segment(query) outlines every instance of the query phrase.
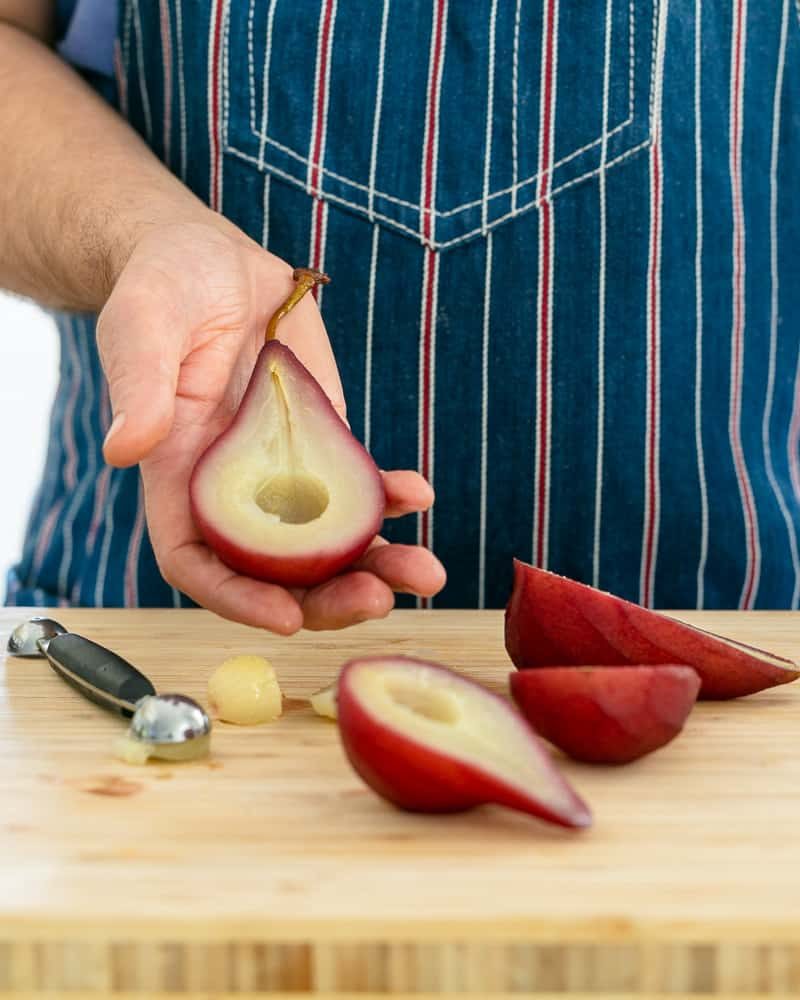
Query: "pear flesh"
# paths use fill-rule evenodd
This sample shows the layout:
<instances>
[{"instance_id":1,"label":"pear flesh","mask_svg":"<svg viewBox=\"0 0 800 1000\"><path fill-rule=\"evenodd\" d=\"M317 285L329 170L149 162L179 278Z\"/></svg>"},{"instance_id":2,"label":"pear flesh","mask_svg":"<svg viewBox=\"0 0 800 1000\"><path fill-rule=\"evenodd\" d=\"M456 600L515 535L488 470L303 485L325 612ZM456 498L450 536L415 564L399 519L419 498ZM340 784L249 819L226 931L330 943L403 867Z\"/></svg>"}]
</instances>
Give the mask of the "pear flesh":
<instances>
[{"instance_id":1,"label":"pear flesh","mask_svg":"<svg viewBox=\"0 0 800 1000\"><path fill-rule=\"evenodd\" d=\"M197 463L189 486L193 518L205 541L229 567L248 576L288 586L309 586L325 581L358 559L378 532L383 519L385 500L382 481L375 463L336 412L321 387L288 347L273 339L262 349L242 403L230 427L208 448Z\"/></svg>"}]
</instances>

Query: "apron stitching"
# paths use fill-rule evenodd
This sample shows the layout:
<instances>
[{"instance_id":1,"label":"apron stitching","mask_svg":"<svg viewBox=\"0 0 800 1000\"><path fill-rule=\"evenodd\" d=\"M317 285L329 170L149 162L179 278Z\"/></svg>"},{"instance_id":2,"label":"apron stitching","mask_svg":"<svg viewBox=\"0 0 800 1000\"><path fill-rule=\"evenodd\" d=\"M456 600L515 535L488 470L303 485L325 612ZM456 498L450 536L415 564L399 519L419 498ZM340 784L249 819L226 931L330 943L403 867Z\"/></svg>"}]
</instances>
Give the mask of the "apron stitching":
<instances>
[{"instance_id":1,"label":"apron stitching","mask_svg":"<svg viewBox=\"0 0 800 1000\"><path fill-rule=\"evenodd\" d=\"M315 164L321 174L364 193L419 212L429 212L442 218L459 214L482 204L484 198L478 198L446 210L424 209L421 205L372 188L323 166ZM255 137L259 139L262 145L268 144L309 169L312 165L308 157L303 155L261 131L252 130ZM601 135L555 162L550 169L555 170L602 143L605 136ZM509 186L491 193L488 200L509 195L541 179L537 173ZM635 114L635 85L629 95L629 116L606 134L605 139L609 139L632 124ZM629 88L635 80L635 49L633 20L629 20L629 52L634 54L629 67ZM654 47L657 33L658 14L663 0L653 0L652 35ZM651 53L650 106L652 118L653 78L655 70L655 54L654 49ZM238 152L237 148L226 142L226 152ZM255 88L254 78L250 80L251 93ZM629 9L635 9L632 2ZM323 191L324 197L329 194Z\"/></svg>"},{"instance_id":2,"label":"apron stitching","mask_svg":"<svg viewBox=\"0 0 800 1000\"><path fill-rule=\"evenodd\" d=\"M328 168L318 166L319 171L324 175L367 194L412 210L445 218L465 212L482 204L483 198L478 198L446 210L423 209L421 205L379 190L370 190L369 186L350 179ZM309 159L268 136L257 133L257 137L307 168L311 165ZM488 198L489 202L534 184L540 179L540 175L536 173L512 185L491 193ZM602 143L603 137L601 136L591 142L567 155L553 165L554 170ZM629 119L610 130L607 136L609 138L630 124ZM228 143L225 151L238 151L236 147ZM259 162L254 157L252 162ZM328 191L322 192L327 197Z\"/></svg>"},{"instance_id":3,"label":"apron stitching","mask_svg":"<svg viewBox=\"0 0 800 1000\"><path fill-rule=\"evenodd\" d=\"M293 175L271 164L267 165L261 164L262 168L266 167L267 171L296 186L308 191L307 183L298 179ZM363 206L337 195L326 192L323 198L354 209L362 213L365 211ZM226 151L248 162L259 165L258 158L229 144ZM393 219L374 211L375 218L395 225L409 234L419 237L418 231L399 223L395 223Z\"/></svg>"},{"instance_id":4,"label":"apron stitching","mask_svg":"<svg viewBox=\"0 0 800 1000\"><path fill-rule=\"evenodd\" d=\"M255 5L254 0L250 0L248 16L247 46L248 58L248 73L250 78L254 83L255 77L254 40L253 24L254 24ZM251 131L255 132L255 85L249 86L249 106Z\"/></svg>"},{"instance_id":5,"label":"apron stitching","mask_svg":"<svg viewBox=\"0 0 800 1000\"><path fill-rule=\"evenodd\" d=\"M635 58L636 54L635 41L635 0L630 0L629 5L629 36L628 41L629 63L629 111L628 122L632 121L635 115L636 96L635 85ZM658 0L655 0L653 18L654 24L656 17L655 8L658 4Z\"/></svg>"},{"instance_id":6,"label":"apron stitching","mask_svg":"<svg viewBox=\"0 0 800 1000\"><path fill-rule=\"evenodd\" d=\"M422 238L420 232L377 211L373 213L375 219L384 222L387 226L404 232L434 249L441 250L457 245L474 236L482 234L482 227L478 227L447 241L429 242ZM618 165L652 144L652 136L648 136L644 141L605 163L605 170ZM531 201L492 220L488 227L488 231L536 206L536 200ZM551 198L564 191L599 173L600 168L597 167L552 189L550 193ZM333 193L327 192L323 196L324 200L351 208L360 214L364 215L364 207ZM293 175L274 166L268 165L269 172L287 182L306 190L306 185ZM228 152L248 162L258 164L257 158L232 146L228 146Z\"/></svg>"}]
</instances>

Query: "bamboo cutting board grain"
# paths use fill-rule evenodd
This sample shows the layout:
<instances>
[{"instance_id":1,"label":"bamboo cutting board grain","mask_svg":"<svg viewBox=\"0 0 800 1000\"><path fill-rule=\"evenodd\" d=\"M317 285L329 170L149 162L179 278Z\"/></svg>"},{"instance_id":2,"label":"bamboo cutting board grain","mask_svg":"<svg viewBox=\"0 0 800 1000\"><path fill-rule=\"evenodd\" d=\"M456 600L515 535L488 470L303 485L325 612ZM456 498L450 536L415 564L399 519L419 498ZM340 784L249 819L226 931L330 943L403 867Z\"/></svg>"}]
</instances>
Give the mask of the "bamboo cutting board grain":
<instances>
[{"instance_id":1,"label":"bamboo cutting board grain","mask_svg":"<svg viewBox=\"0 0 800 1000\"><path fill-rule=\"evenodd\" d=\"M352 656L384 650L439 659L502 691L508 674L500 612L405 612L337 634L303 634L286 641L227 623L200 611L64 611L63 624L117 650L142 668L161 691L176 690L204 700L207 676L225 656L254 651L272 658L288 698L283 720L254 730L217 725L211 761L127 767L110 757L111 742L124 725L74 694L42 661L0 660L0 995L32 997L59 990L82 996L337 998L525 997L798 996L800 992L800 684L783 687L737 702L699 705L679 741L624 769L562 763L564 770L595 811L595 829L585 833L562 832L497 808L438 818L402 814L385 805L360 783L343 758L335 725L314 716L304 699ZM800 656L800 614L735 612L680 615L696 624L795 657ZM1 643L25 611L0 611Z\"/></svg>"}]
</instances>

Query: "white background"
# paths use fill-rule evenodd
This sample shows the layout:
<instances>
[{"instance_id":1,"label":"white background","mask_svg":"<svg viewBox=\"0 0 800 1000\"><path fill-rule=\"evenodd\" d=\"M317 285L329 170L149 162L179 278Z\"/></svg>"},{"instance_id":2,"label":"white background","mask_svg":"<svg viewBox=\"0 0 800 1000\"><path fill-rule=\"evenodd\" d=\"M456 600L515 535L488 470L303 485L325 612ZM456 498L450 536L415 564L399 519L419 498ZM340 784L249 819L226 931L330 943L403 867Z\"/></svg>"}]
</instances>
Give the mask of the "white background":
<instances>
[{"instance_id":1,"label":"white background","mask_svg":"<svg viewBox=\"0 0 800 1000\"><path fill-rule=\"evenodd\" d=\"M5 571L19 554L29 507L43 468L50 406L56 386L59 355L55 328L51 318L30 302L0 294L0 435L2 462L0 477L0 595L5 593Z\"/></svg>"}]
</instances>

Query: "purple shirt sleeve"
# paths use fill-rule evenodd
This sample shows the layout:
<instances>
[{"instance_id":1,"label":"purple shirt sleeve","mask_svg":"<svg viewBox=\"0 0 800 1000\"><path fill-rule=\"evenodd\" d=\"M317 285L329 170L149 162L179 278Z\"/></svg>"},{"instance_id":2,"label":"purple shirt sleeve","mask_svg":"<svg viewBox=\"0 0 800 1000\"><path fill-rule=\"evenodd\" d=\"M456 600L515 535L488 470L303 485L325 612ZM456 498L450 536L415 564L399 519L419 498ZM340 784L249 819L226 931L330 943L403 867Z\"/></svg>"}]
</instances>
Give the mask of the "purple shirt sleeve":
<instances>
[{"instance_id":1,"label":"purple shirt sleeve","mask_svg":"<svg viewBox=\"0 0 800 1000\"><path fill-rule=\"evenodd\" d=\"M77 0L65 34L57 49L62 57L77 66L108 76L113 76L113 50L117 29L118 4L112 0Z\"/></svg>"}]
</instances>

